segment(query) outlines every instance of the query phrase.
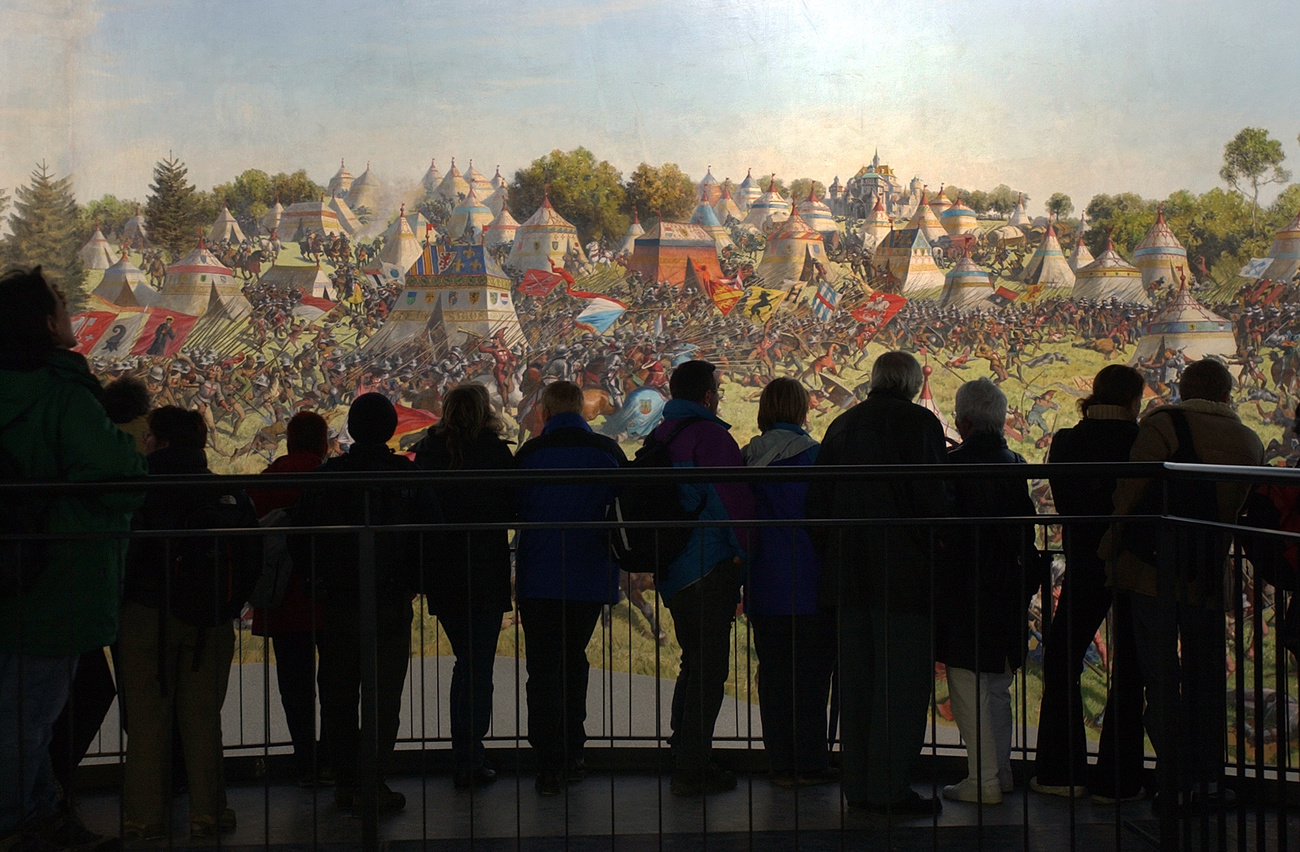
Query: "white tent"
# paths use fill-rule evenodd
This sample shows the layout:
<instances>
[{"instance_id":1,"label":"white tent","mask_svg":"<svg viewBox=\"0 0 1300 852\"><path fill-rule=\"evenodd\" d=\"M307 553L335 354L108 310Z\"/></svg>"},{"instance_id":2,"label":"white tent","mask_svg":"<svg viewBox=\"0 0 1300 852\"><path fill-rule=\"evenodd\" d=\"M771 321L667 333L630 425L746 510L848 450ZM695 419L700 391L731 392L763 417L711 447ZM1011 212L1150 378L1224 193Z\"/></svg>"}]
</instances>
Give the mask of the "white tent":
<instances>
[{"instance_id":1,"label":"white tent","mask_svg":"<svg viewBox=\"0 0 1300 852\"><path fill-rule=\"evenodd\" d=\"M108 270L114 263L111 247L97 224L91 238L80 250L79 254L87 269L94 270Z\"/></svg>"},{"instance_id":2,"label":"white tent","mask_svg":"<svg viewBox=\"0 0 1300 852\"><path fill-rule=\"evenodd\" d=\"M476 188L472 184L468 193L455 207L448 222L447 231L452 238L459 239L472 231L477 237L481 237L483 228L491 224L494 218L493 212L479 200Z\"/></svg>"},{"instance_id":3,"label":"white tent","mask_svg":"<svg viewBox=\"0 0 1300 852\"><path fill-rule=\"evenodd\" d=\"M394 236L386 240L377 257L379 261L391 264L404 272L409 269L421 253L422 249L420 244L412 231L402 208L401 212L397 221L397 231Z\"/></svg>"},{"instance_id":4,"label":"white tent","mask_svg":"<svg viewBox=\"0 0 1300 852\"><path fill-rule=\"evenodd\" d=\"M201 316L209 312L221 312L231 320L241 319L251 312L251 306L243 295L241 286L231 269L221 264L201 241L198 247L167 269L157 307L193 316Z\"/></svg>"},{"instance_id":5,"label":"white tent","mask_svg":"<svg viewBox=\"0 0 1300 852\"><path fill-rule=\"evenodd\" d=\"M106 270L101 281L91 294L120 307L151 307L161 302L161 294L150 285L144 273L130 261L124 251L120 260L115 263Z\"/></svg>"},{"instance_id":6,"label":"white tent","mask_svg":"<svg viewBox=\"0 0 1300 852\"><path fill-rule=\"evenodd\" d=\"M586 257L577 235L576 228L559 214L550 203L549 196L544 194L543 202L536 212L518 227L513 245L507 264L520 272L537 269L549 272L553 261L556 266L563 266L566 255L574 254L583 262Z\"/></svg>"},{"instance_id":7,"label":"white tent","mask_svg":"<svg viewBox=\"0 0 1300 852\"><path fill-rule=\"evenodd\" d=\"M470 186L457 167L453 156L450 169L444 176L437 189L437 193L444 199L453 203L457 203L461 197L468 194Z\"/></svg>"},{"instance_id":8,"label":"white tent","mask_svg":"<svg viewBox=\"0 0 1300 852\"><path fill-rule=\"evenodd\" d=\"M1188 361L1199 360L1211 355L1226 358L1235 357L1237 348L1231 322L1210 311L1194 298L1186 287L1181 287L1174 297L1143 330L1143 335L1136 348L1131 364L1163 356L1165 351L1181 352Z\"/></svg>"},{"instance_id":9,"label":"white tent","mask_svg":"<svg viewBox=\"0 0 1300 852\"><path fill-rule=\"evenodd\" d=\"M618 252L626 254L630 256L635 249L635 242L637 238L645 234L645 230L639 221L639 216L634 206L633 210L634 218L623 238L619 246Z\"/></svg>"},{"instance_id":10,"label":"white tent","mask_svg":"<svg viewBox=\"0 0 1300 852\"><path fill-rule=\"evenodd\" d=\"M968 256L963 256L953 268L946 274L944 287L940 300L940 309L952 309L962 313L975 312L992 309L996 305L991 300L994 295L994 290L989 274L982 269Z\"/></svg>"},{"instance_id":11,"label":"white tent","mask_svg":"<svg viewBox=\"0 0 1300 852\"><path fill-rule=\"evenodd\" d=\"M263 217L261 221L261 227L267 236L274 232L278 234L278 230L281 224L284 210L277 195L277 197L274 204Z\"/></svg>"},{"instance_id":12,"label":"white tent","mask_svg":"<svg viewBox=\"0 0 1300 852\"><path fill-rule=\"evenodd\" d=\"M1108 239L1107 249L1091 263L1077 270L1075 284L1071 294L1073 299L1103 301L1108 299L1128 304L1151 305L1147 291L1142 281L1141 271L1124 260L1115 250L1112 242Z\"/></svg>"},{"instance_id":13,"label":"white tent","mask_svg":"<svg viewBox=\"0 0 1300 852\"><path fill-rule=\"evenodd\" d=\"M510 213L508 207L503 205L500 210L487 228L485 243L488 247L512 244L519 225Z\"/></svg>"},{"instance_id":14,"label":"white tent","mask_svg":"<svg viewBox=\"0 0 1300 852\"><path fill-rule=\"evenodd\" d=\"M1284 228L1276 234L1269 255L1271 261L1261 277L1280 282L1290 282L1300 269L1300 213Z\"/></svg>"},{"instance_id":15,"label":"white tent","mask_svg":"<svg viewBox=\"0 0 1300 852\"><path fill-rule=\"evenodd\" d=\"M208 242L214 244L224 241L233 245L237 245L245 241L245 237L238 223L229 211L227 206L223 205L222 211L211 227L207 238Z\"/></svg>"},{"instance_id":16,"label":"white tent","mask_svg":"<svg viewBox=\"0 0 1300 852\"><path fill-rule=\"evenodd\" d=\"M1061 289L1072 289L1075 283L1075 274L1070 268L1061 249L1053 226L1049 223L1039 247L1020 275L1020 280L1031 286L1040 285L1044 288Z\"/></svg>"},{"instance_id":17,"label":"white tent","mask_svg":"<svg viewBox=\"0 0 1300 852\"><path fill-rule=\"evenodd\" d=\"M340 224L348 234L354 234L362 227L362 223L345 200L337 195L333 195L328 206L336 213Z\"/></svg>"}]
</instances>

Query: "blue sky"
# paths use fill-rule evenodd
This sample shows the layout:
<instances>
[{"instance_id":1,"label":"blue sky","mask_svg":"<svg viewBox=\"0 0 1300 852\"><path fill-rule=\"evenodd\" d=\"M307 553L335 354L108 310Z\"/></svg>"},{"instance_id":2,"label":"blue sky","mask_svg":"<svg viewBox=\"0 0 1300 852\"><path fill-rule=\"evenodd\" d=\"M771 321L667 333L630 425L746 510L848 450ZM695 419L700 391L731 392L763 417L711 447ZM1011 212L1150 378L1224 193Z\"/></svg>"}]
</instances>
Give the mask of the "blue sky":
<instances>
[{"instance_id":1,"label":"blue sky","mask_svg":"<svg viewBox=\"0 0 1300 852\"><path fill-rule=\"evenodd\" d=\"M73 172L80 200L109 193L144 199L153 162L173 150L202 189L253 166L275 171L302 168L323 184L344 156L355 174L369 161L390 184L414 184L434 156L444 172L453 156L490 176L498 163L507 174L549 150L584 145L628 174L640 162L676 162L698 180L710 163L717 178L776 172L782 177L847 178L878 149L903 177L986 189L1002 181L1029 191L1035 212L1052 192L1065 191L1080 208L1095 193L1129 190L1160 197L1181 188L1203 191L1217 184L1223 144L1244 125L1264 126L1283 142L1291 166L1300 171L1300 83L1295 70L1300 10L1294 2L1195 0L1061 0L1034 2L747 0L595 0L440 2L401 0L224 3L7 0L0 10L0 51L8 60L0 87L0 187L12 189L43 158L60 174Z\"/></svg>"}]
</instances>

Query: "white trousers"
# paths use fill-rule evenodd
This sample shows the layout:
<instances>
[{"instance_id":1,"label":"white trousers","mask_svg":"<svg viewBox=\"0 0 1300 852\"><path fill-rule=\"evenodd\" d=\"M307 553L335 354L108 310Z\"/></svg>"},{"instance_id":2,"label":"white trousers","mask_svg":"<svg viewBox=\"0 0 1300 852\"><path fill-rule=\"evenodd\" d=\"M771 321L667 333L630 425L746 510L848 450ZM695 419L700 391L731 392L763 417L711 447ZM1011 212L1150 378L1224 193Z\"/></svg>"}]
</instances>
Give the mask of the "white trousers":
<instances>
[{"instance_id":1,"label":"white trousers","mask_svg":"<svg viewBox=\"0 0 1300 852\"><path fill-rule=\"evenodd\" d=\"M1013 675L1010 671L1001 674L977 673L971 670L947 667L947 677L952 710L961 736L966 745L968 756L968 777L977 783L990 786L1009 786L1011 778L1010 754L1011 750L1012 720L1010 691Z\"/></svg>"}]
</instances>

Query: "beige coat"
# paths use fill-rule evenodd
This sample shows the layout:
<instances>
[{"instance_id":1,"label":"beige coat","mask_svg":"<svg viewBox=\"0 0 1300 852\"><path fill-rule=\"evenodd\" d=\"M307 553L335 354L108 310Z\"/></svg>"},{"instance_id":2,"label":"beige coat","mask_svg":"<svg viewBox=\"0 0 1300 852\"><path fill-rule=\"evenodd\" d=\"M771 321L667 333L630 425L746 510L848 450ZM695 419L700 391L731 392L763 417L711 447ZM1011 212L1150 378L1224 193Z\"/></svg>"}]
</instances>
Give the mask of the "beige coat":
<instances>
[{"instance_id":1,"label":"beige coat","mask_svg":"<svg viewBox=\"0 0 1300 852\"><path fill-rule=\"evenodd\" d=\"M1173 406L1185 413L1197 456L1205 464L1250 466L1263 464L1264 448L1258 436L1243 424L1228 404L1192 398ZM1106 561L1111 584L1117 588L1152 596L1157 593L1155 568L1127 554L1113 552L1111 530L1102 541L1098 554ZM1153 416L1163 409L1154 409L1142 418L1130 455L1132 462L1167 461L1179 448L1172 420L1167 416ZM1219 521L1233 524L1251 486L1244 483L1220 482L1217 487ZM1130 514L1152 480L1147 479L1120 479L1114 495L1115 515Z\"/></svg>"}]
</instances>

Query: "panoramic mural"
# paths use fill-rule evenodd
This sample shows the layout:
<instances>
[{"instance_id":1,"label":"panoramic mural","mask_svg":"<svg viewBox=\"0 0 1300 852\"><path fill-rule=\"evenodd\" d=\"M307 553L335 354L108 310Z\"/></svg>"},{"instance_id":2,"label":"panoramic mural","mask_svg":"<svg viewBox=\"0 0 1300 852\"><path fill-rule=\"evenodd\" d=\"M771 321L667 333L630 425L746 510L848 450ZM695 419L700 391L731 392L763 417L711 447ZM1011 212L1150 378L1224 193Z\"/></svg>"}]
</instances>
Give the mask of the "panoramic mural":
<instances>
[{"instance_id":1,"label":"panoramic mural","mask_svg":"<svg viewBox=\"0 0 1300 852\"><path fill-rule=\"evenodd\" d=\"M5 77L0 176L4 261L42 264L75 302L79 348L102 379L138 376L161 402L198 408L210 424L210 463L217 472L257 472L284 449L284 423L299 409L322 412L344 448L347 404L368 390L389 396L401 415L393 447L404 451L437 420L445 391L462 381L484 384L516 441L540 431L540 389L561 377L582 385L591 426L633 450L660 418L674 365L703 357L723 371L721 413L742 445L756 433L757 396L774 377L795 377L812 394L811 435L864 397L873 359L890 348L915 352L928 377L920 399L950 427L953 396L960 383L986 375L1008 396L1007 443L1032 462L1042 460L1102 365L1129 362L1147 375L1146 407L1175 400L1183 367L1206 356L1224 361L1238 379L1233 402L1279 465L1300 455L1294 420L1300 392L1300 192L1286 165L1300 157L1300 97L1285 77L1224 54L1290 55L1298 32L1285 3L1002 3L998 9L938 1L891 5L740 1L695 3L563 1L549 4L280 3L241 22L225 7L188 3L5 4L0 33L15 72ZM654 631L628 611L646 642Z\"/></svg>"}]
</instances>

